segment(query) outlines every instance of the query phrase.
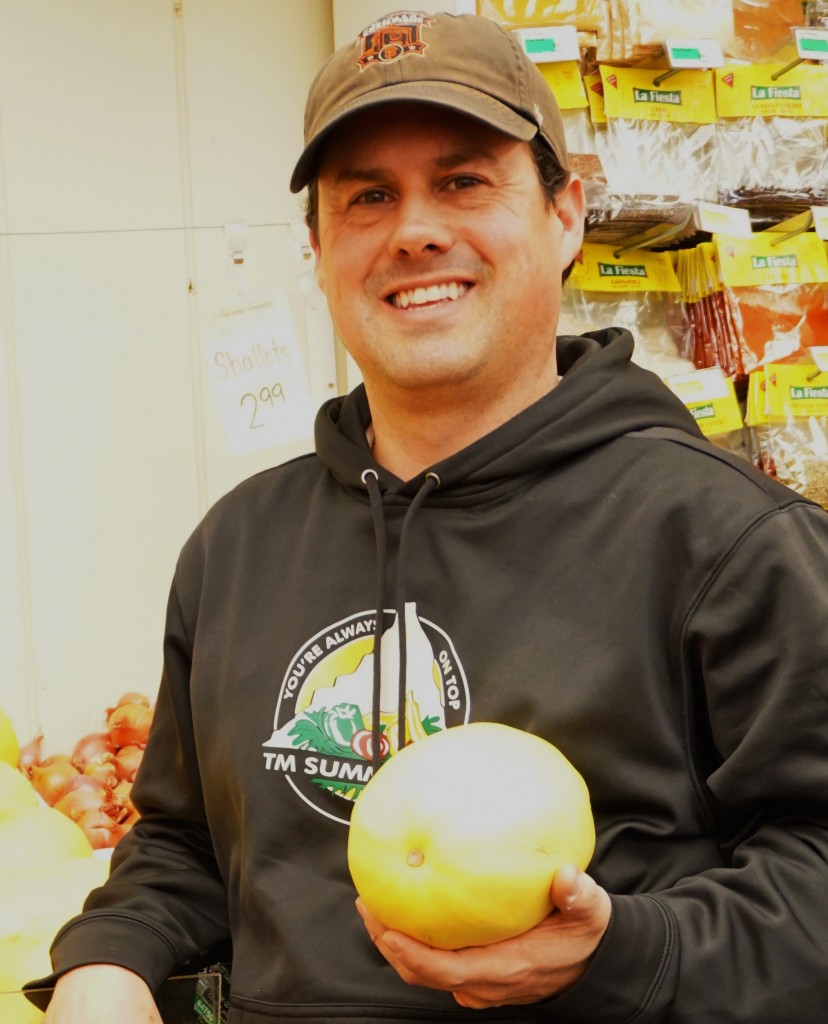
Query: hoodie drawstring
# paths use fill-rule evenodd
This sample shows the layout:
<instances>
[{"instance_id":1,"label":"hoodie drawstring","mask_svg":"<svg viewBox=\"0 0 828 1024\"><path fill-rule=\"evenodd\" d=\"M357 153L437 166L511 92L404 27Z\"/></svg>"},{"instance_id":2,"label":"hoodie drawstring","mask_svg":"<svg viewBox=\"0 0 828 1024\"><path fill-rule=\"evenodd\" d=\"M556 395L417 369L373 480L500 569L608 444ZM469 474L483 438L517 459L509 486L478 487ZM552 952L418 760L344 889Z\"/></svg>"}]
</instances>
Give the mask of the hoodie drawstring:
<instances>
[{"instance_id":1,"label":"hoodie drawstring","mask_svg":"<svg viewBox=\"0 0 828 1024\"><path fill-rule=\"evenodd\" d=\"M374 771L378 769L382 761L380 746L381 646L383 627L383 611L385 603L386 551L386 534L381 493L379 488L378 475L374 469L366 469L362 474L361 478L368 492L374 527L377 575L376 608L374 635L373 685L372 694L372 729L371 760Z\"/></svg>"},{"instance_id":2,"label":"hoodie drawstring","mask_svg":"<svg viewBox=\"0 0 828 1024\"><path fill-rule=\"evenodd\" d=\"M383 504L377 473L372 469L366 469L361 476L369 497L374 529L377 559L376 617L375 621L372 708L372 766L375 772L382 764L380 714L382 674L381 669L381 657L387 562L387 546ZM416 513L430 492L440 486L440 479L436 473L428 472L423 483L406 511L400 534L395 602L395 609L399 640L398 716L398 751L406 745L407 641L405 606L405 567L411 524Z\"/></svg>"}]
</instances>

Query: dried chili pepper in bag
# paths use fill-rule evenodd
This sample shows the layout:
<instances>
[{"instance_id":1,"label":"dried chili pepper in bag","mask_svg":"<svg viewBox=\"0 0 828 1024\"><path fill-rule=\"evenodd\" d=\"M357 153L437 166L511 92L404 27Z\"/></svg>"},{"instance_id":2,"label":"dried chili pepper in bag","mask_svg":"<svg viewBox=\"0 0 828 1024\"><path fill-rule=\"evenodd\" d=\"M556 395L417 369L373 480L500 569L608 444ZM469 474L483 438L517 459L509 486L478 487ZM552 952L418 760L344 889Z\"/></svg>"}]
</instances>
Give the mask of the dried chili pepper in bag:
<instances>
[{"instance_id":1,"label":"dried chili pepper in bag","mask_svg":"<svg viewBox=\"0 0 828 1024\"><path fill-rule=\"evenodd\" d=\"M743 371L747 373L769 362L800 362L811 347L822 344L828 333L828 257L824 243L811 230L788 237L784 232L764 231L746 239L714 236L722 283L738 335Z\"/></svg>"}]
</instances>

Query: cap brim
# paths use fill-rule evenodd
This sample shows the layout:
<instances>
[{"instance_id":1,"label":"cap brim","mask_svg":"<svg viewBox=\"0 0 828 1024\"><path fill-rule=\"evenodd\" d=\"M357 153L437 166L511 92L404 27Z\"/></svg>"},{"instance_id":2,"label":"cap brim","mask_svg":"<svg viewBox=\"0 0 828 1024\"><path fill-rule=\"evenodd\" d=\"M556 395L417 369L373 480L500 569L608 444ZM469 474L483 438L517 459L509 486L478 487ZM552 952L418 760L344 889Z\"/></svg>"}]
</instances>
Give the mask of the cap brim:
<instances>
[{"instance_id":1,"label":"cap brim","mask_svg":"<svg viewBox=\"0 0 828 1024\"><path fill-rule=\"evenodd\" d=\"M297 162L290 180L290 190L293 194L302 190L315 175L322 148L334 130L345 121L357 113L376 106L393 102L419 102L454 110L472 119L482 122L514 139L529 142L538 132L537 125L492 97L458 83L417 81L409 81L386 86L381 89L367 92L339 110L336 116L316 129Z\"/></svg>"}]
</instances>

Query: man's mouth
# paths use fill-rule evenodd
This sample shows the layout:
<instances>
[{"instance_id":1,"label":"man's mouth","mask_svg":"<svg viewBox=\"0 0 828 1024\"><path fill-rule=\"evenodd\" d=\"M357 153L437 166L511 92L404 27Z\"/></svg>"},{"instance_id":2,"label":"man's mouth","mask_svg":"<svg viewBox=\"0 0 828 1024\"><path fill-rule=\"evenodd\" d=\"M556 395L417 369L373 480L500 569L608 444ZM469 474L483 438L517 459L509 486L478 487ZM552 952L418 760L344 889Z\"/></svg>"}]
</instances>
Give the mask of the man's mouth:
<instances>
[{"instance_id":1,"label":"man's mouth","mask_svg":"<svg viewBox=\"0 0 828 1024\"><path fill-rule=\"evenodd\" d=\"M422 306L448 300L453 301L464 295L472 286L466 282L458 281L448 281L442 283L402 290L389 295L387 301L399 309L406 309L412 306Z\"/></svg>"}]
</instances>

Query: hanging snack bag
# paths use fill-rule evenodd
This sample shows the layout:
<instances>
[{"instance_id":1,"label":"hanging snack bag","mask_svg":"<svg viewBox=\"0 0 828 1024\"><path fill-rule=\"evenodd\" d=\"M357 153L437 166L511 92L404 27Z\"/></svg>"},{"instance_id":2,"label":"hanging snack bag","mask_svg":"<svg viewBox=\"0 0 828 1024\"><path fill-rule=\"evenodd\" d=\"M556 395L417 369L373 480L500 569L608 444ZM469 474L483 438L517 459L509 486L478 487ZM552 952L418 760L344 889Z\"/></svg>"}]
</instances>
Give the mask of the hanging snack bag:
<instances>
[{"instance_id":1,"label":"hanging snack bag","mask_svg":"<svg viewBox=\"0 0 828 1024\"><path fill-rule=\"evenodd\" d=\"M605 27L605 12L606 0L477 0L476 12L509 28L544 27L551 25L571 25L577 28L579 32L597 33Z\"/></svg>"},{"instance_id":2,"label":"hanging snack bag","mask_svg":"<svg viewBox=\"0 0 828 1024\"><path fill-rule=\"evenodd\" d=\"M667 377L666 384L682 401L691 413L703 434L717 446L748 459L747 434L732 379L726 377L718 366Z\"/></svg>"},{"instance_id":3,"label":"hanging snack bag","mask_svg":"<svg viewBox=\"0 0 828 1024\"><path fill-rule=\"evenodd\" d=\"M730 43L733 35L733 9L732 0L625 0L629 13L630 31L635 52L641 52L661 45L667 38L694 39L702 35L706 39L716 40L724 47Z\"/></svg>"},{"instance_id":4,"label":"hanging snack bag","mask_svg":"<svg viewBox=\"0 0 828 1024\"><path fill-rule=\"evenodd\" d=\"M794 203L807 205L828 200L828 66L804 63L789 69L780 64L728 65L715 71L716 102L719 117L720 171L718 190L720 203Z\"/></svg>"},{"instance_id":5,"label":"hanging snack bag","mask_svg":"<svg viewBox=\"0 0 828 1024\"><path fill-rule=\"evenodd\" d=\"M608 156L605 166L611 192L622 196L643 199L650 203L665 204L715 198L718 178L718 145L716 135L716 107L712 73L705 70L683 70L659 84L655 81L666 73L662 70L601 66L605 110L608 122L607 133Z\"/></svg>"},{"instance_id":6,"label":"hanging snack bag","mask_svg":"<svg viewBox=\"0 0 828 1024\"><path fill-rule=\"evenodd\" d=\"M812 230L789 236L781 232L764 231L745 239L718 235L714 236L721 280L738 337L743 371L747 373L770 362L800 362L812 346L823 344L828 336L828 257L825 245Z\"/></svg>"},{"instance_id":7,"label":"hanging snack bag","mask_svg":"<svg viewBox=\"0 0 828 1024\"><path fill-rule=\"evenodd\" d=\"M669 254L640 249L632 249L616 255L616 247L608 244L585 242L581 262L576 263L563 291L558 333L578 335L610 325L627 328L635 340L633 361L665 378L673 374L687 372L694 368L685 354L688 336L688 325L677 277Z\"/></svg>"},{"instance_id":8,"label":"hanging snack bag","mask_svg":"<svg viewBox=\"0 0 828 1024\"><path fill-rule=\"evenodd\" d=\"M767 364L764 368L764 389L758 381L761 371L752 374L754 399L748 403L748 421L755 439L760 467L766 472L798 493L805 495L828 509L828 372L810 362L795 364Z\"/></svg>"},{"instance_id":9,"label":"hanging snack bag","mask_svg":"<svg viewBox=\"0 0 828 1024\"><path fill-rule=\"evenodd\" d=\"M679 250L676 254L677 260L676 271L681 287L692 340L690 356L696 368L718 367L730 379L739 380L745 377L738 331L731 306L726 299L718 268L716 248L712 242L704 242L693 248Z\"/></svg>"},{"instance_id":10,"label":"hanging snack bag","mask_svg":"<svg viewBox=\"0 0 828 1024\"><path fill-rule=\"evenodd\" d=\"M778 48L789 40L792 28L806 24L801 0L732 0L734 37L725 51L737 59L748 61L766 60Z\"/></svg>"},{"instance_id":11,"label":"hanging snack bag","mask_svg":"<svg viewBox=\"0 0 828 1024\"><path fill-rule=\"evenodd\" d=\"M598 207L604 204L607 187L607 181L596 143L595 132L590 115L589 101L578 62L572 61L538 64L538 69L551 88L561 112L567 143L569 168L583 180L588 207Z\"/></svg>"}]
</instances>

